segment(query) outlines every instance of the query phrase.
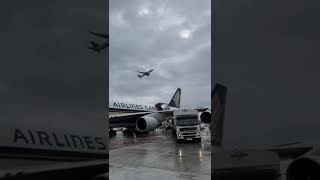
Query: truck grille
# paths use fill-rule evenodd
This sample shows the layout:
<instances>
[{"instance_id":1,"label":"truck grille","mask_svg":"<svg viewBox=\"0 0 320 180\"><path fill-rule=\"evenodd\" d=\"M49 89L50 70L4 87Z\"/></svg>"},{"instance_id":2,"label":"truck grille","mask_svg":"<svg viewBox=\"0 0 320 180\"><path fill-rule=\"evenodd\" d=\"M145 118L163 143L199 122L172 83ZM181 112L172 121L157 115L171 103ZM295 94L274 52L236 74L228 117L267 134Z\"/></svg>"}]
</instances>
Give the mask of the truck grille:
<instances>
[{"instance_id":1,"label":"truck grille","mask_svg":"<svg viewBox=\"0 0 320 180\"><path fill-rule=\"evenodd\" d=\"M180 128L180 131L184 131L197 130L197 127L188 127L184 128Z\"/></svg>"},{"instance_id":2,"label":"truck grille","mask_svg":"<svg viewBox=\"0 0 320 180\"><path fill-rule=\"evenodd\" d=\"M185 136L182 137L186 138L195 138L197 136L193 135L189 135Z\"/></svg>"},{"instance_id":3,"label":"truck grille","mask_svg":"<svg viewBox=\"0 0 320 180\"><path fill-rule=\"evenodd\" d=\"M193 132L186 132L182 133L182 135L195 135L197 133Z\"/></svg>"}]
</instances>

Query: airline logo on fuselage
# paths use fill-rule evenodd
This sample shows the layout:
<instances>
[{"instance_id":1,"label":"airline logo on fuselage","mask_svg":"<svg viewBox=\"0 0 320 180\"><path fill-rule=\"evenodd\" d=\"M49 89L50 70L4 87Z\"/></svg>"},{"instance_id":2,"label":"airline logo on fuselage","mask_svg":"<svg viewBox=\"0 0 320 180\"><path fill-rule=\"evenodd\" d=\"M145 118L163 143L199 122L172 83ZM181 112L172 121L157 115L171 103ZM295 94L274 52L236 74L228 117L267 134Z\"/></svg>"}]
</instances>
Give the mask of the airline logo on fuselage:
<instances>
[{"instance_id":1,"label":"airline logo on fuselage","mask_svg":"<svg viewBox=\"0 0 320 180\"><path fill-rule=\"evenodd\" d=\"M135 110L146 111L157 111L156 107L154 106L149 106L137 104L122 103L120 102L113 102L110 107L110 108L121 109Z\"/></svg>"},{"instance_id":2,"label":"airline logo on fuselage","mask_svg":"<svg viewBox=\"0 0 320 180\"><path fill-rule=\"evenodd\" d=\"M26 147L29 145L36 147L46 147L46 148L50 147L50 149L60 148L72 150L100 150L104 151L108 148L103 137L93 136L86 136L71 134L64 134L53 132L46 131L42 130L37 130L25 129L15 128L13 136L13 143L17 145L22 145Z\"/></svg>"}]
</instances>

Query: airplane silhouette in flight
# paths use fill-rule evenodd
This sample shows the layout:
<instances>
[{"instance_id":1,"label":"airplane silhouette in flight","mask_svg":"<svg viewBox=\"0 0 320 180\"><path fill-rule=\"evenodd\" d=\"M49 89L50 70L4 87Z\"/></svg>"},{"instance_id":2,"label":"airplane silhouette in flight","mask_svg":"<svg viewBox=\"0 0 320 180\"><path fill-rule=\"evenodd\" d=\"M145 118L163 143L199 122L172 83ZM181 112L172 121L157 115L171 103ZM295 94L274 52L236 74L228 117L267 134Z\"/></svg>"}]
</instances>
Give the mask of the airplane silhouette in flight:
<instances>
[{"instance_id":1,"label":"airplane silhouette in flight","mask_svg":"<svg viewBox=\"0 0 320 180\"><path fill-rule=\"evenodd\" d=\"M108 47L109 43L108 44L109 36L108 34L101 33L97 33L89 30L89 33L98 37L105 39L105 42L104 42L100 44L94 41L90 41L90 45L92 45L87 48L90 49L96 52L100 53L100 51Z\"/></svg>"},{"instance_id":2,"label":"airplane silhouette in flight","mask_svg":"<svg viewBox=\"0 0 320 180\"><path fill-rule=\"evenodd\" d=\"M138 78L142 78L144 76L150 76L150 74L153 70L152 68L151 70L144 72L137 71L139 72L137 73L141 73L137 75Z\"/></svg>"}]
</instances>

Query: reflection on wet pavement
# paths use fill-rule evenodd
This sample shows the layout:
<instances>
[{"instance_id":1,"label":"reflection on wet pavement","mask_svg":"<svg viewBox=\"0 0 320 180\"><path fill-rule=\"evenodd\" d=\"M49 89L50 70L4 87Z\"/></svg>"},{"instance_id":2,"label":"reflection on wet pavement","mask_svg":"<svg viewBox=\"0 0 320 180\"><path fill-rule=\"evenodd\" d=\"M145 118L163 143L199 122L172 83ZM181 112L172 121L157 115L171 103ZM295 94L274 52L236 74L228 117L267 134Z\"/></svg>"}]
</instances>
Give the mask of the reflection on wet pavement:
<instances>
[{"instance_id":1,"label":"reflection on wet pavement","mask_svg":"<svg viewBox=\"0 0 320 180\"><path fill-rule=\"evenodd\" d=\"M121 131L117 136L110 139L110 167L109 174L111 179L118 179L122 180L131 179L199 179L211 179L211 144L210 133L207 128L206 130L202 132L203 135L201 143L184 143L178 144L172 135L170 130L160 130L153 132L147 136L130 137L130 138L122 136Z\"/></svg>"}]
</instances>

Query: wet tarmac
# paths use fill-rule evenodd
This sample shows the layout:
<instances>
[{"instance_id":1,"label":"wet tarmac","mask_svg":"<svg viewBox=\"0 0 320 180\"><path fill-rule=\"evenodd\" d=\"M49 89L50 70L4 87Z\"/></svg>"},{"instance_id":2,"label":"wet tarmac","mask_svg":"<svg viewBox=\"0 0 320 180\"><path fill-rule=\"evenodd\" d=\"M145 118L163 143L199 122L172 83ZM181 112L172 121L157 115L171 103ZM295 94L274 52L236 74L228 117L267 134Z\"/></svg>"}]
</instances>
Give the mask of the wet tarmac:
<instances>
[{"instance_id":1,"label":"wet tarmac","mask_svg":"<svg viewBox=\"0 0 320 180\"><path fill-rule=\"evenodd\" d=\"M159 179L182 180L207 180L211 179L211 145L210 132L207 128L202 131L202 143L193 143L189 142L185 143L177 143L175 137L171 134L171 130L160 129L153 132L146 136L130 137L126 137L122 136L122 132L117 132L117 136L110 138L109 165L109 178L117 180L155 180Z\"/></svg>"}]
</instances>

